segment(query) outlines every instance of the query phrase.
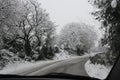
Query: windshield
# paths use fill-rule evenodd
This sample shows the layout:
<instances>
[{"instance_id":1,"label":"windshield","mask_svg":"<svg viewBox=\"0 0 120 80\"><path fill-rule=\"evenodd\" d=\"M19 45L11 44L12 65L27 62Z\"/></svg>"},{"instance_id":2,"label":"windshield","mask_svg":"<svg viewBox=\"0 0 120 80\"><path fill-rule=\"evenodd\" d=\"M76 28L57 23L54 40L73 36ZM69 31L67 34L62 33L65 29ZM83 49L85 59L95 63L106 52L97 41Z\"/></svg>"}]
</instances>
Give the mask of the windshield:
<instances>
[{"instance_id":1,"label":"windshield","mask_svg":"<svg viewBox=\"0 0 120 80\"><path fill-rule=\"evenodd\" d=\"M119 34L120 30L119 25L120 18L118 10L120 8L118 0L0 0L0 74L12 74L28 76L39 76L51 73L64 73L76 75L86 76L93 77L101 79L105 79L109 73L119 53L119 46L120 48L119 39Z\"/></svg>"}]
</instances>

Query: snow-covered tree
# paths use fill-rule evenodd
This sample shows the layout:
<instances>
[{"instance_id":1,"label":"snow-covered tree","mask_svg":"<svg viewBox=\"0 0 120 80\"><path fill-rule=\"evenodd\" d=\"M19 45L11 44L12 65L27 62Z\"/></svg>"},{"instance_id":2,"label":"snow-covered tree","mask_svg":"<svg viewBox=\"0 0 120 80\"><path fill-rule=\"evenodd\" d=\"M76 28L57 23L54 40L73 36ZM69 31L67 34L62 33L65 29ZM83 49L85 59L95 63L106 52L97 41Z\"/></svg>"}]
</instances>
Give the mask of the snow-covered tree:
<instances>
[{"instance_id":1,"label":"snow-covered tree","mask_svg":"<svg viewBox=\"0 0 120 80\"><path fill-rule=\"evenodd\" d=\"M109 63L113 65L116 60L118 56L119 54L120 56L120 48L119 50L120 46L120 11L119 13L120 7L120 0L89 0L90 3L96 8L98 9L96 10L91 14L94 15L96 20L97 20L103 24L101 27L103 27L101 28L105 31L104 38L102 40L103 45L105 45L109 46L108 52L106 53L106 57L107 63Z\"/></svg>"},{"instance_id":2,"label":"snow-covered tree","mask_svg":"<svg viewBox=\"0 0 120 80\"><path fill-rule=\"evenodd\" d=\"M0 0L0 49L2 47L3 43L2 38L6 33L6 32L8 29L9 28L13 27L12 23L13 25L14 23L17 18L16 14L17 6L18 2L19 4L19 0Z\"/></svg>"},{"instance_id":3,"label":"snow-covered tree","mask_svg":"<svg viewBox=\"0 0 120 80\"><path fill-rule=\"evenodd\" d=\"M15 15L18 17L14 18L16 19L11 21L14 22L10 24L12 25L5 25L5 33L3 37L4 41L8 41L3 43L7 43L5 44L10 45L7 47L10 47L11 44L14 50L16 46L17 47L18 47L22 46L22 50L20 47L21 51L26 52L24 53L28 56L32 56L33 55L35 51L34 51L36 47L40 47L42 43L42 38L44 37L48 37L48 33L50 37L54 32L55 28L55 27L54 23L50 20L48 13L42 8L41 7L41 3L40 5L37 1L33 0L23 0L25 1L20 1L17 6L16 8L15 6ZM15 44L19 42L22 45ZM44 43L46 40L45 38ZM11 26L13 27L8 27ZM14 48L13 46L14 43ZM33 44L34 42L34 46Z\"/></svg>"},{"instance_id":4,"label":"snow-covered tree","mask_svg":"<svg viewBox=\"0 0 120 80\"><path fill-rule=\"evenodd\" d=\"M64 26L64 27L61 31L59 38L59 44L66 44L64 45L71 49L76 50L76 48L78 48L79 46L79 48L84 50L85 51L89 51L94 45L97 38L97 35L92 26L87 25L83 23L82 24L80 23L70 23Z\"/></svg>"}]
</instances>

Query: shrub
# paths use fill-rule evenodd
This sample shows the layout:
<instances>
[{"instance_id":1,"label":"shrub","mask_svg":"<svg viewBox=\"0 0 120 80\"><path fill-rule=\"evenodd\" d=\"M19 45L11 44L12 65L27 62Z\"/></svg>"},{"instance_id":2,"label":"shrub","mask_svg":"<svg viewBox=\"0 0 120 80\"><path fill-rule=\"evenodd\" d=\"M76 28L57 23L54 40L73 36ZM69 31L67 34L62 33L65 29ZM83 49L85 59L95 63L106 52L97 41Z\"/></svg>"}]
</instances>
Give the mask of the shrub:
<instances>
[{"instance_id":1,"label":"shrub","mask_svg":"<svg viewBox=\"0 0 120 80\"><path fill-rule=\"evenodd\" d=\"M114 64L114 61L111 59L109 59L107 55L109 53L107 53L103 52L105 53L101 53L94 55L96 56L90 57L90 59L91 63L95 64L99 64L103 65L110 66ZM112 58L114 57L110 57Z\"/></svg>"},{"instance_id":2,"label":"shrub","mask_svg":"<svg viewBox=\"0 0 120 80\"><path fill-rule=\"evenodd\" d=\"M7 65L9 63L13 63L20 60L20 58L12 52L9 51L5 49L1 49L3 50L0 50L0 69L1 69Z\"/></svg>"}]
</instances>

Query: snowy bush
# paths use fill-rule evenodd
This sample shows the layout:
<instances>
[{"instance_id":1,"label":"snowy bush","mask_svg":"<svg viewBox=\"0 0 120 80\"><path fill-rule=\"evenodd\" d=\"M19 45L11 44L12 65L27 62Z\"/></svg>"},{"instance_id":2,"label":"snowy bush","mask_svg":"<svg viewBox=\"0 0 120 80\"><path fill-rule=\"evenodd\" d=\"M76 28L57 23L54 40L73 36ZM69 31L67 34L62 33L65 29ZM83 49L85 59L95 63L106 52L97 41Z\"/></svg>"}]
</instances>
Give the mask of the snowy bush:
<instances>
[{"instance_id":1,"label":"snowy bush","mask_svg":"<svg viewBox=\"0 0 120 80\"><path fill-rule=\"evenodd\" d=\"M70 53L64 50L60 50L62 51L60 53L56 53L54 57L54 60L58 60L67 59L72 57L76 55L70 54L68 54Z\"/></svg>"},{"instance_id":2,"label":"snowy bush","mask_svg":"<svg viewBox=\"0 0 120 80\"><path fill-rule=\"evenodd\" d=\"M110 55L109 57L108 53L104 53L106 52L102 53L99 53L94 56L90 57L90 59L91 63L96 64L98 64L110 66L114 64L114 60L112 60L114 57L112 55L110 59Z\"/></svg>"},{"instance_id":3,"label":"snowy bush","mask_svg":"<svg viewBox=\"0 0 120 80\"><path fill-rule=\"evenodd\" d=\"M5 49L2 49L0 52L0 69L1 69L7 65L7 64L11 63L15 63L16 61L20 61L20 58L18 56L11 52Z\"/></svg>"}]
</instances>

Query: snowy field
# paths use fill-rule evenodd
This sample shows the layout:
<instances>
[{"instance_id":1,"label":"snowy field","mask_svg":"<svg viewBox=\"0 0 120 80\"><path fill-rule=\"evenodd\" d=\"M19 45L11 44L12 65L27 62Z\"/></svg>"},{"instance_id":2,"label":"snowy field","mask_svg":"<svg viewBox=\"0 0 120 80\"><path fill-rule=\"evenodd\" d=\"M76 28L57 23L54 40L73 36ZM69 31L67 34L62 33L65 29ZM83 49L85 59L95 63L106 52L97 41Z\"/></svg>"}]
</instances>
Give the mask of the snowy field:
<instances>
[{"instance_id":1,"label":"snowy field","mask_svg":"<svg viewBox=\"0 0 120 80\"><path fill-rule=\"evenodd\" d=\"M85 65L85 68L89 76L96 78L103 79L105 79L108 75L112 67L108 67L107 65L107 67L103 65L97 64L93 65L95 64L91 64L90 60L88 60Z\"/></svg>"}]
</instances>

